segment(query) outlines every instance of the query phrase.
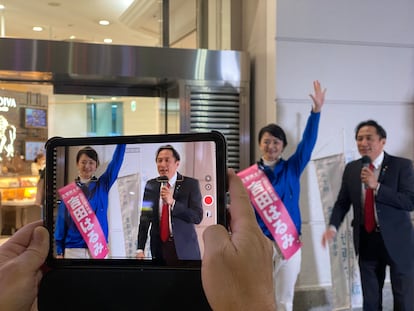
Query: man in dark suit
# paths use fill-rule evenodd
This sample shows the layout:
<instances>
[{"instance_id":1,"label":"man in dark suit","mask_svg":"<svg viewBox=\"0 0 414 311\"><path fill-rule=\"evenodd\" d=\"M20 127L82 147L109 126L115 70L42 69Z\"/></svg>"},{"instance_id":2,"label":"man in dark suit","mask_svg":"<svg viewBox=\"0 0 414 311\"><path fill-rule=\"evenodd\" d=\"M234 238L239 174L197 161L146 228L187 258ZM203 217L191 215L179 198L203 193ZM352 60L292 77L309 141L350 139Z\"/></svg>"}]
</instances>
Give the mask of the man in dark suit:
<instances>
[{"instance_id":1,"label":"man in dark suit","mask_svg":"<svg viewBox=\"0 0 414 311\"><path fill-rule=\"evenodd\" d=\"M355 251L359 258L359 263L363 296L363 311L382 311L382 293L386 272L386 266L390 266L390 274L394 303L394 310L414 311L414 230L410 215L414 208L414 174L411 160L386 154L383 149L386 142L386 131L375 121L369 120L360 123L357 127L355 137L359 153L363 158L353 161L346 165L343 175L341 187L329 221L329 227L323 235L322 242L323 246L335 236L338 228L352 205L354 218L352 222ZM374 193L373 215L371 228L364 222L370 219L364 203L367 189L372 189ZM367 165L362 165L364 157L368 161ZM373 164L374 168L368 168L369 161Z\"/></svg>"},{"instance_id":2,"label":"man in dark suit","mask_svg":"<svg viewBox=\"0 0 414 311\"><path fill-rule=\"evenodd\" d=\"M199 244L195 228L195 224L199 224L203 217L202 200L199 183L196 179L184 176L177 172L180 161L180 154L170 145L166 145L159 148L156 153L156 163L158 172L160 176L150 180L146 183L141 214L140 219L138 237L138 248L136 256L139 259L145 259L144 250L147 239L148 231L151 223L150 239L150 243L152 258L170 265L178 264L178 260L201 260ZM160 230L162 230L163 215L166 215L165 222L167 227L165 238ZM166 212L162 213L164 207Z\"/></svg>"}]
</instances>

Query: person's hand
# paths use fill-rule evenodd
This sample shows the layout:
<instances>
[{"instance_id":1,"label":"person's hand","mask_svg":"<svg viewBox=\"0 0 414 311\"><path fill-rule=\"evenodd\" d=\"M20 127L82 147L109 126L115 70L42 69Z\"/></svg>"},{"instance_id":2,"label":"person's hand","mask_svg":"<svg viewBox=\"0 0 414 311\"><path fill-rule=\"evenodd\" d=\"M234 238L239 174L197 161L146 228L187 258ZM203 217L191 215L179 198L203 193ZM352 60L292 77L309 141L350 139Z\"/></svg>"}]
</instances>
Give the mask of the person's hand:
<instances>
[{"instance_id":1,"label":"person's hand","mask_svg":"<svg viewBox=\"0 0 414 311\"><path fill-rule=\"evenodd\" d=\"M231 203L229 209L231 217L230 223L231 236L224 226L216 225L207 227L203 235L205 245L201 271L203 287L208 301L213 310L217 311L248 310L276 310L273 286L273 267L272 262L273 250L270 240L265 237L259 227L248 195L240 179L232 170L228 170L229 190Z\"/></svg>"},{"instance_id":2,"label":"person's hand","mask_svg":"<svg viewBox=\"0 0 414 311\"><path fill-rule=\"evenodd\" d=\"M329 228L323 233L322 238L322 246L325 248L328 243L333 240L336 235L336 230L333 229L333 228Z\"/></svg>"},{"instance_id":3,"label":"person's hand","mask_svg":"<svg viewBox=\"0 0 414 311\"><path fill-rule=\"evenodd\" d=\"M38 221L26 225L20 229L12 236L4 244L0 246L0 310L6 310L10 311L19 310L31 310L31 308L38 309L35 305L40 281L42 277L42 273L41 268L44 263L48 253L49 247L49 237L47 229L42 226L43 221Z\"/></svg>"},{"instance_id":4,"label":"person's hand","mask_svg":"<svg viewBox=\"0 0 414 311\"><path fill-rule=\"evenodd\" d=\"M173 194L170 188L166 186L162 186L164 187L161 187L160 196L163 201L164 202L170 206L174 203Z\"/></svg>"},{"instance_id":5,"label":"person's hand","mask_svg":"<svg viewBox=\"0 0 414 311\"><path fill-rule=\"evenodd\" d=\"M377 177L376 177L374 172L368 167L363 167L361 171L361 180L365 185L368 188L372 189L376 189L378 185L378 182Z\"/></svg>"},{"instance_id":6,"label":"person's hand","mask_svg":"<svg viewBox=\"0 0 414 311\"><path fill-rule=\"evenodd\" d=\"M136 253L136 259L141 259L139 260L145 259L145 255L143 251L140 251Z\"/></svg>"},{"instance_id":7,"label":"person's hand","mask_svg":"<svg viewBox=\"0 0 414 311\"><path fill-rule=\"evenodd\" d=\"M313 81L314 90L314 94L309 94L313 101L312 111L315 112L320 112L324 103L325 99L326 88L322 90L320 83L317 79L316 81Z\"/></svg>"}]
</instances>

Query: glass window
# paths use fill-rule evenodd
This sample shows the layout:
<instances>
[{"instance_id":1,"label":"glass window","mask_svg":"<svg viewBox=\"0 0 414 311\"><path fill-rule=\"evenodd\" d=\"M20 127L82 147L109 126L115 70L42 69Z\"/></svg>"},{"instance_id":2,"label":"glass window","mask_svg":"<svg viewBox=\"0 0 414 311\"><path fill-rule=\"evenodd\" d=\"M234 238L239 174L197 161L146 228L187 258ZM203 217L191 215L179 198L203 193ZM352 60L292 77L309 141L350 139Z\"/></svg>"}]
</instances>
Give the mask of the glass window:
<instances>
[{"instance_id":1,"label":"glass window","mask_svg":"<svg viewBox=\"0 0 414 311\"><path fill-rule=\"evenodd\" d=\"M87 124L87 136L118 136L123 134L123 102L113 102L111 103L88 103L86 108L87 110L87 116L86 120Z\"/></svg>"}]
</instances>

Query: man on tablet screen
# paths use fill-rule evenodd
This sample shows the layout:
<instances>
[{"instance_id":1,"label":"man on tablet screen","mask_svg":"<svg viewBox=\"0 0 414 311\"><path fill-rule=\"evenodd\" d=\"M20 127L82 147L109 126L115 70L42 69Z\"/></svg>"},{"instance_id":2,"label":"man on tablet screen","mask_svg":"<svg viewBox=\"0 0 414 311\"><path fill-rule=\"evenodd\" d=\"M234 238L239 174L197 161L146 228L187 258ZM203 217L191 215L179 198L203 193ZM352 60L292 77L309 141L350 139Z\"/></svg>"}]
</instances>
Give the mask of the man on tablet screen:
<instances>
[{"instance_id":1,"label":"man on tablet screen","mask_svg":"<svg viewBox=\"0 0 414 311\"><path fill-rule=\"evenodd\" d=\"M152 179L147 182L145 187L138 234L138 244L136 258L141 259L145 258L144 250L150 225L150 246L152 259L162 262L168 265L174 265L180 260L201 260L200 251L195 226L201 222L203 217L202 199L199 182L193 178L181 175L177 170L180 163L180 154L170 145L160 146L156 153L156 163L159 177Z\"/></svg>"}]
</instances>

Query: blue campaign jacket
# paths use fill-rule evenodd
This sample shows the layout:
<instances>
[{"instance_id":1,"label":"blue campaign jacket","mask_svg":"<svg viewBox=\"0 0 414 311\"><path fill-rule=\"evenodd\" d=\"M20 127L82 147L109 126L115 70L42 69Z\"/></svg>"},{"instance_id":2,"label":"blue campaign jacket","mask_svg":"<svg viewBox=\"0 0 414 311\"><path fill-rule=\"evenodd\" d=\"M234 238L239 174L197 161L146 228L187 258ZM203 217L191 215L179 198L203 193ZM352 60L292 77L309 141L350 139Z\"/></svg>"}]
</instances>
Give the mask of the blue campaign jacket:
<instances>
[{"instance_id":1,"label":"blue campaign jacket","mask_svg":"<svg viewBox=\"0 0 414 311\"><path fill-rule=\"evenodd\" d=\"M258 163L259 168L263 170L280 198L283 202L295 225L299 234L301 234L301 217L299 205L300 187L300 177L306 166L310 160L313 149L316 143L320 117L320 113L311 112L306 125L301 141L298 145L294 154L286 160L280 159L272 171L270 167L264 165L262 159ZM256 211L256 217L260 227L265 235L272 240L274 240L271 233L269 231L258 213Z\"/></svg>"}]
</instances>

